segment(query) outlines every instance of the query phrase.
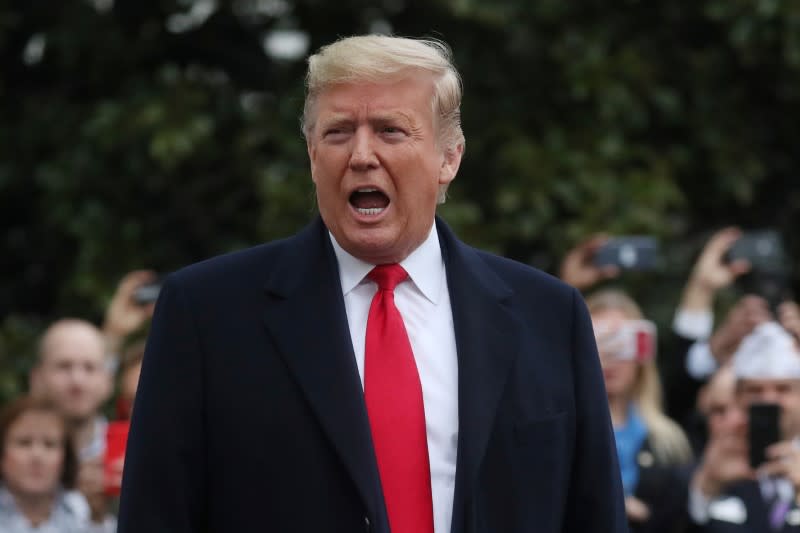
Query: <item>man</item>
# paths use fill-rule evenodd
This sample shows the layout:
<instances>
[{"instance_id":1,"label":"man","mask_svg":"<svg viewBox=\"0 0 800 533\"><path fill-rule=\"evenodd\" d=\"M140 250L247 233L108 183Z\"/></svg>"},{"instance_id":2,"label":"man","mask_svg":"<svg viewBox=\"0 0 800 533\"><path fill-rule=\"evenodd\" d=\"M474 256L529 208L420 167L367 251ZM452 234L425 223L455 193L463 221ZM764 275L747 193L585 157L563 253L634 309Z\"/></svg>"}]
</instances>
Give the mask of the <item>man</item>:
<instances>
[{"instance_id":1,"label":"man","mask_svg":"<svg viewBox=\"0 0 800 533\"><path fill-rule=\"evenodd\" d=\"M103 491L104 485L102 460L105 452L107 421L99 410L111 393L112 377L107 365L105 340L100 330L91 323L78 319L61 319L49 326L39 342L38 360L30 375L30 388L33 395L46 398L52 402L69 423L79 461L77 487L87 498L94 522L106 524L107 530L113 530L114 520L108 513L108 503Z\"/></svg>"},{"instance_id":2,"label":"man","mask_svg":"<svg viewBox=\"0 0 800 533\"><path fill-rule=\"evenodd\" d=\"M111 393L112 380L105 363L105 344L101 333L93 324L77 319L62 319L47 328L39 343L38 360L30 375L31 394L47 398L54 403L70 423L79 459L91 459L101 456L105 445L105 418L100 415L99 409Z\"/></svg>"},{"instance_id":3,"label":"man","mask_svg":"<svg viewBox=\"0 0 800 533\"><path fill-rule=\"evenodd\" d=\"M433 533L490 532L618 532L626 529L619 475L603 384L589 319L578 292L528 267L465 247L434 214L458 168L464 148L459 116L461 85L444 44L372 35L339 40L310 58L303 125L321 217L295 237L194 265L168 277L159 298L134 409L123 484L119 533L224 531Z\"/></svg>"},{"instance_id":4,"label":"man","mask_svg":"<svg viewBox=\"0 0 800 533\"><path fill-rule=\"evenodd\" d=\"M759 325L755 331L745 338L733 357L733 371L723 369L711 382L702 399L709 412L709 440L701 463L691 480L689 511L699 533L765 533L771 531L800 532L800 512L795 497L800 493L800 450L796 440L800 433L800 355L791 336L775 322ZM754 468L750 463L748 452L748 408L754 404L775 404L779 406L781 441L766 448L766 461ZM731 400L735 385L735 402Z\"/></svg>"}]
</instances>

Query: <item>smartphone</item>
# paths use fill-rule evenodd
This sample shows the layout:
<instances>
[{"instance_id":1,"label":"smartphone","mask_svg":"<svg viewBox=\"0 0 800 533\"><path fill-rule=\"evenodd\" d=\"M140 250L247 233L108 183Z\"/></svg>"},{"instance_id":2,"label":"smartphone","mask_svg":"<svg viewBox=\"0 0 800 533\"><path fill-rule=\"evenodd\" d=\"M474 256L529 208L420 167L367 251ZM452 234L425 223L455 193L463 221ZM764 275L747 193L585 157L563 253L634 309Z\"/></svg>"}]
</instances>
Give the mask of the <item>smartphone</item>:
<instances>
[{"instance_id":1,"label":"smartphone","mask_svg":"<svg viewBox=\"0 0 800 533\"><path fill-rule=\"evenodd\" d=\"M775 230L764 230L744 233L741 237L734 242L726 255L726 259L730 262L743 259L749 262L754 273L779 274L787 271L789 263L780 234Z\"/></svg>"},{"instance_id":2,"label":"smartphone","mask_svg":"<svg viewBox=\"0 0 800 533\"><path fill-rule=\"evenodd\" d=\"M624 270L649 271L656 269L658 265L659 244L656 238L651 236L618 236L610 239L595 252L594 259L594 264L599 267L608 266L616 266Z\"/></svg>"},{"instance_id":3,"label":"smartphone","mask_svg":"<svg viewBox=\"0 0 800 533\"><path fill-rule=\"evenodd\" d=\"M766 448L780 441L780 414L781 410L778 404L767 403L751 404L748 409L749 421L749 460L751 467L755 469L766 461Z\"/></svg>"},{"instance_id":4,"label":"smartphone","mask_svg":"<svg viewBox=\"0 0 800 533\"><path fill-rule=\"evenodd\" d=\"M104 468L105 489L105 493L110 496L119 496L121 488L121 471L118 466L124 459L126 447L130 424L129 421L113 421L108 424L106 439L106 451L103 464Z\"/></svg>"},{"instance_id":5,"label":"smartphone","mask_svg":"<svg viewBox=\"0 0 800 533\"><path fill-rule=\"evenodd\" d=\"M146 305L155 302L159 295L161 287L161 280L149 283L140 286L135 289L133 296L134 301L139 305Z\"/></svg>"}]
</instances>

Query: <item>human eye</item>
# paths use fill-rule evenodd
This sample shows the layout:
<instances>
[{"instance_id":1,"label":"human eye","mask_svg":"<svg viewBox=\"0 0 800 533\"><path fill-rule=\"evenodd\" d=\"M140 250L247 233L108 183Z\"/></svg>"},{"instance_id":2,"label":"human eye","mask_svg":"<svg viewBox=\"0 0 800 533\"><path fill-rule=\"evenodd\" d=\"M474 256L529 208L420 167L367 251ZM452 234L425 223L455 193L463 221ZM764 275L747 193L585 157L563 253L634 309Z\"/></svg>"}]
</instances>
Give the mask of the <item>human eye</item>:
<instances>
[{"instance_id":1,"label":"human eye","mask_svg":"<svg viewBox=\"0 0 800 533\"><path fill-rule=\"evenodd\" d=\"M19 448L27 448L32 446L33 441L32 437L28 436L18 436L13 441L14 445Z\"/></svg>"},{"instance_id":2,"label":"human eye","mask_svg":"<svg viewBox=\"0 0 800 533\"><path fill-rule=\"evenodd\" d=\"M336 124L325 127L322 135L325 140L332 142L337 142L346 140L351 130L347 125Z\"/></svg>"},{"instance_id":3,"label":"human eye","mask_svg":"<svg viewBox=\"0 0 800 533\"><path fill-rule=\"evenodd\" d=\"M406 136L406 132L404 128L394 124L383 124L379 129L381 135L389 139L395 140L400 139Z\"/></svg>"}]
</instances>

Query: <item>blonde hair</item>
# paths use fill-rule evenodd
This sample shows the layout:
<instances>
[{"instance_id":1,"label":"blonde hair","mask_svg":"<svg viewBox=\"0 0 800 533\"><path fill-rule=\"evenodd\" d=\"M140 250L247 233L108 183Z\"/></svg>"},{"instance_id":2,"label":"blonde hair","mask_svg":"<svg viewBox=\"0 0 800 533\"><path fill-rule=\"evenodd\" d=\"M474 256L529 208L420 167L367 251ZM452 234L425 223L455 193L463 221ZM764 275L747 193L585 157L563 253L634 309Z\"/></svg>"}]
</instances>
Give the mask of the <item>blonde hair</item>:
<instances>
[{"instance_id":1,"label":"blonde hair","mask_svg":"<svg viewBox=\"0 0 800 533\"><path fill-rule=\"evenodd\" d=\"M633 402L637 407L648 429L653 453L662 462L672 464L691 461L691 448L681 427L663 413L663 396L661 383L655 361L651 360L640 363L633 391ZM632 298L622 291L607 288L589 296L586 301L590 314L608 310L619 310L628 318L636 320L644 318L642 311Z\"/></svg>"},{"instance_id":2,"label":"blonde hair","mask_svg":"<svg viewBox=\"0 0 800 533\"><path fill-rule=\"evenodd\" d=\"M308 59L308 71L306 77L306 95L301 123L304 136L309 140L314 129L316 118L315 104L320 93L330 86L338 84L373 83L388 83L414 70L428 72L433 76L434 87L432 103L434 126L437 131L437 142L446 151L453 151L460 145L464 148L465 140L461 126L460 107L463 89L460 77L453 63L451 50L444 42L433 39L416 39L377 35L364 35L344 38L323 47ZM439 203L443 203L446 190L445 184L440 191Z\"/></svg>"}]
</instances>

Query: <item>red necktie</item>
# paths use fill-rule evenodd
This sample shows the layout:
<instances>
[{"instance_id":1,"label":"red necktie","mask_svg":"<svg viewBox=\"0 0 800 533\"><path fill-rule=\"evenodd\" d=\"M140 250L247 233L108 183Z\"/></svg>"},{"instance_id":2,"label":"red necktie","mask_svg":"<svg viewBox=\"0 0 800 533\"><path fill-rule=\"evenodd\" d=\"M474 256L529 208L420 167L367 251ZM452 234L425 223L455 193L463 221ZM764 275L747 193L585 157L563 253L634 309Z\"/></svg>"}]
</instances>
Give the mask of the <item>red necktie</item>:
<instances>
[{"instance_id":1,"label":"red necktie","mask_svg":"<svg viewBox=\"0 0 800 533\"><path fill-rule=\"evenodd\" d=\"M378 284L378 290L372 301L367 322L364 374L365 398L390 527L392 533L433 533L433 520L431 482L422 391L414 356L402 318L394 302L394 287L409 276L398 264L378 265L367 276Z\"/></svg>"}]
</instances>

